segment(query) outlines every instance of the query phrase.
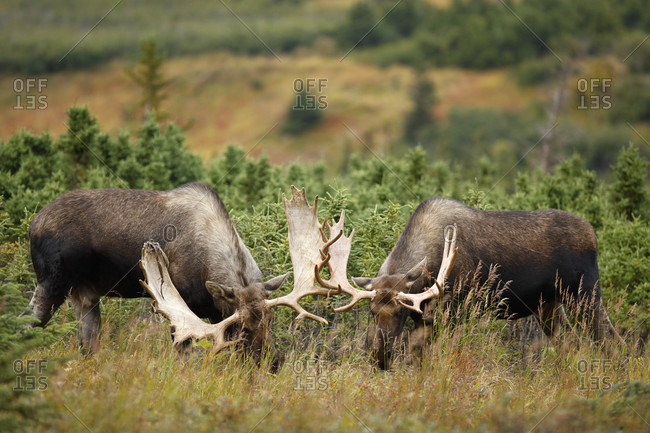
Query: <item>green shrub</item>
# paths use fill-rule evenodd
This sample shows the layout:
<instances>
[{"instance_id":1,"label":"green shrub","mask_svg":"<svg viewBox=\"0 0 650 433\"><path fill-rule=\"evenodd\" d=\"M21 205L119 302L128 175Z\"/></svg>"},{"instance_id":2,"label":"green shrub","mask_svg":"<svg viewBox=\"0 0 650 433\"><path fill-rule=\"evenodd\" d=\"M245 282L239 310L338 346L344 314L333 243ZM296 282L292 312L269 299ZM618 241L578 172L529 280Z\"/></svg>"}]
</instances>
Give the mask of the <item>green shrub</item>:
<instances>
[{"instance_id":1,"label":"green shrub","mask_svg":"<svg viewBox=\"0 0 650 433\"><path fill-rule=\"evenodd\" d=\"M599 246L599 262L602 288L606 298L614 301L621 300L620 307L609 311L610 317L619 328L628 332L634 336L646 341L650 333L650 268L648 264L650 260L650 228L647 223L637 219L630 221L608 219L602 229L598 232Z\"/></svg>"},{"instance_id":2,"label":"green shrub","mask_svg":"<svg viewBox=\"0 0 650 433\"><path fill-rule=\"evenodd\" d=\"M628 123L645 122L650 121L650 78L646 75L630 75L619 81L612 89L612 106L609 112L612 122L624 122Z\"/></svg>"},{"instance_id":3,"label":"green shrub","mask_svg":"<svg viewBox=\"0 0 650 433\"><path fill-rule=\"evenodd\" d=\"M320 196L319 218L338 218L345 209L347 231L356 230L349 265L350 276L373 276L393 246L411 214L422 200L438 194L462 200L468 204L485 209L539 209L551 207L567 210L588 220L596 228L600 243L601 280L606 301L624 300L620 307L611 312L613 319L624 330L646 335L645 321L650 315L645 308L647 288L644 263L648 252L644 248L648 228L644 200L647 196L646 163L632 146L623 149L614 168L615 182L608 182L586 167L584 160L577 156L562 161L552 176L528 170L521 164L509 179L502 178L517 160L517 152L525 152L528 144L514 146L527 133L509 131L513 123L524 123L525 116L486 111L454 110L449 120L463 126L464 133L449 134L436 141L435 155L429 154L426 147L411 148L403 156L349 156L346 174L334 177L323 163L293 163L286 167L274 166L265 156L255 160L233 145L206 164L187 151L181 131L173 126L163 127L152 117L144 123L134 141L124 132L114 138L102 133L93 116L84 108L70 109L70 130L57 140L45 135L38 137L21 132L0 145L0 173L5 198L0 229L6 250L4 272L8 272L5 286L16 304L25 307L26 297L19 301L14 295L31 292L34 285L26 244L29 221L42 206L74 187L90 188L109 187L171 188L187 181L202 180L213 186L227 206L244 242L250 249L266 277L292 270L287 248L286 225L282 204L282 193L290 194L289 185L305 187L310 200L316 195ZM295 341L285 331L293 317L292 311L277 312L279 345L286 348L326 331L318 325L308 324ZM112 324L119 328L141 313L143 306L137 301L105 302L101 308L112 313ZM490 144L490 150L468 161L465 141ZM451 145L460 147L452 149L468 165L464 167L445 161L443 149ZM305 304L334 319L323 300L304 300ZM368 313L356 308L353 326L357 327ZM49 161L56 170L54 174L41 170ZM69 315L57 322L70 323ZM281 290L290 291L291 281Z\"/></svg>"},{"instance_id":4,"label":"green shrub","mask_svg":"<svg viewBox=\"0 0 650 433\"><path fill-rule=\"evenodd\" d=\"M560 61L553 56L547 56L540 58L534 58L523 61L514 68L514 75L519 85L523 87L534 86L546 82L555 76L559 72L562 65Z\"/></svg>"},{"instance_id":5,"label":"green shrub","mask_svg":"<svg viewBox=\"0 0 650 433\"><path fill-rule=\"evenodd\" d=\"M616 210L629 220L633 219L634 217L647 216L646 207L648 195L647 184L647 178L648 160L640 156L637 148L630 144L627 148L622 148L619 153L617 161L613 168L616 179L614 183L611 196Z\"/></svg>"},{"instance_id":6,"label":"green shrub","mask_svg":"<svg viewBox=\"0 0 650 433\"><path fill-rule=\"evenodd\" d=\"M295 96L287 112L286 120L281 130L288 135L300 135L317 126L322 123L324 116L324 109L327 107L322 105L318 95L312 94L303 89L299 92L296 92Z\"/></svg>"}]
</instances>

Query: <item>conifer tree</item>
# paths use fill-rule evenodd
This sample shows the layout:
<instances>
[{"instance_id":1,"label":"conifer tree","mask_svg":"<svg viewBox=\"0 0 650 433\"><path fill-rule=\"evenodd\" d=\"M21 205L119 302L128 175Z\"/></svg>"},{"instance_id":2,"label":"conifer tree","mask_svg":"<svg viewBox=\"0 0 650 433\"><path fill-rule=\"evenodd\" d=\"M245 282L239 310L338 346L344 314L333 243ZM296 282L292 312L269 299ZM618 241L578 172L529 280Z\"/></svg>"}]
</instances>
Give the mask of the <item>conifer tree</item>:
<instances>
[{"instance_id":1,"label":"conifer tree","mask_svg":"<svg viewBox=\"0 0 650 433\"><path fill-rule=\"evenodd\" d=\"M626 218L631 220L635 217L642 216L644 207L647 200L646 180L647 174L648 161L639 155L639 151L634 145L630 144L629 146L621 149L618 156L617 161L613 168L616 180L613 186L612 196L616 209Z\"/></svg>"},{"instance_id":2,"label":"conifer tree","mask_svg":"<svg viewBox=\"0 0 650 433\"><path fill-rule=\"evenodd\" d=\"M419 135L422 129L433 124L433 110L435 102L435 88L433 82L428 79L424 74L420 74L416 80L412 93L413 109L406 116L403 135L410 145L416 145L418 140Z\"/></svg>"},{"instance_id":3,"label":"conifer tree","mask_svg":"<svg viewBox=\"0 0 650 433\"><path fill-rule=\"evenodd\" d=\"M147 120L152 112L155 112L158 120L164 120L169 116L161 111L161 103L168 96L164 93L164 89L169 85L170 81L164 77L162 69L164 62L164 57L157 52L155 41L149 40L142 43L142 54L139 64L135 67L126 71L129 77L142 88L142 98L139 105L144 108L144 119Z\"/></svg>"}]
</instances>

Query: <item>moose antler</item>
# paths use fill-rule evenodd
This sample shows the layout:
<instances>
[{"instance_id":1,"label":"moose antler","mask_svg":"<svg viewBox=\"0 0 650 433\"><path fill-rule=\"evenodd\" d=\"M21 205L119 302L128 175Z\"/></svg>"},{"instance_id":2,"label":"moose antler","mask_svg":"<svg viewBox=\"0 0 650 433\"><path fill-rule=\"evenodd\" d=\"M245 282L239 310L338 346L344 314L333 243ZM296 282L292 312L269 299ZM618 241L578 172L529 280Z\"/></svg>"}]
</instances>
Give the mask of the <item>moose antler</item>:
<instances>
[{"instance_id":1,"label":"moose antler","mask_svg":"<svg viewBox=\"0 0 650 433\"><path fill-rule=\"evenodd\" d=\"M173 328L174 344L175 346L188 339L192 338L199 339L208 337L215 341L214 351L217 352L237 342L236 340L226 341L225 332L227 328L239 320L240 313L237 309L234 314L216 324L209 324L204 322L193 313L186 304L173 284L168 272L168 259L158 243L151 241L147 241L142 248L142 257L140 263L146 281L140 280L140 285L154 298L153 308L154 312L161 313L170 321Z\"/></svg>"},{"instance_id":2,"label":"moose antler","mask_svg":"<svg viewBox=\"0 0 650 433\"><path fill-rule=\"evenodd\" d=\"M292 197L289 201L283 194L283 202L288 225L288 233L290 252L294 274L294 288L289 294L266 301L266 306L270 308L280 305L288 306L294 309L299 313L295 320L310 318L326 325L328 323L324 318L308 312L298 303L301 298L311 295L329 295L339 293L339 288L335 286L328 286L320 287L315 284L315 280L320 278L320 271L331 260L327 252L328 248L338 240L342 233L330 240L324 240L321 236L322 228L318 221L317 210L318 196L315 200L312 208L307 201L305 189L298 190L294 185L291 186Z\"/></svg>"},{"instance_id":3,"label":"moose antler","mask_svg":"<svg viewBox=\"0 0 650 433\"><path fill-rule=\"evenodd\" d=\"M330 238L336 233L335 240L341 237L338 241L330 245L328 253L330 257L327 264L331 275L329 281L324 281L317 273L317 280L322 286L341 291L352 296L351 302L343 307L333 308L333 312L341 312L349 310L358 302L362 299L373 299L376 293L374 290L370 291L360 290L352 286L348 280L347 275L347 266L349 258L354 230L347 237L343 235L344 231L344 227L345 211L343 210L339 219L334 225L330 225L326 219L322 226L327 225ZM323 239L328 240L323 231L321 231ZM325 252L322 251L320 256L325 257ZM327 242L334 242L330 240Z\"/></svg>"},{"instance_id":4,"label":"moose antler","mask_svg":"<svg viewBox=\"0 0 650 433\"><path fill-rule=\"evenodd\" d=\"M447 279L455 261L457 251L456 242L456 234L457 228L455 224L446 227L444 232L445 240L444 250L441 264L438 275L431 287L423 292L414 294L401 292L397 295L396 299L401 305L418 313L423 314L421 310L421 303L426 300L443 296L445 283ZM405 303L408 300L411 304Z\"/></svg>"}]
</instances>

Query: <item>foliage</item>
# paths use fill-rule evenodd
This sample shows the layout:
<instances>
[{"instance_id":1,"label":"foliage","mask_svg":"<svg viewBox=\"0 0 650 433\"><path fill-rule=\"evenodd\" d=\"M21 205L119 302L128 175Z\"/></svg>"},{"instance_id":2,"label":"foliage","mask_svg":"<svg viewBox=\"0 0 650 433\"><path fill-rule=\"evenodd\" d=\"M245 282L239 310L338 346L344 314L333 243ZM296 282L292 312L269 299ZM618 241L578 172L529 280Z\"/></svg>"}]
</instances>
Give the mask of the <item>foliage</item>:
<instances>
[{"instance_id":1,"label":"foliage","mask_svg":"<svg viewBox=\"0 0 650 433\"><path fill-rule=\"evenodd\" d=\"M622 35L629 35L627 39L632 42L632 34L636 37L650 17L647 10L641 10L638 0L626 0L615 6L605 1L571 0L556 1L540 0L521 2L495 2L487 0L467 1L458 0L439 7L432 6L423 1L409 2L411 8L417 10L418 20L411 20L411 31L400 39L390 36L396 34L389 25L379 24L373 31L375 37L358 45L380 64L403 63L416 67L431 66L456 66L477 69L482 69L522 64L517 74L522 83L530 84L541 81L545 72L557 68L562 63L559 59L581 54L601 54L620 50L610 42ZM372 6L368 3L358 3L349 10L349 22L353 20L362 8L366 21L384 14L385 2L377 2ZM342 24L340 35L349 34L349 24ZM342 37L341 48L350 46L349 38ZM634 47L627 43L626 55ZM538 63L533 59L547 57ZM635 66L644 62L637 59Z\"/></svg>"},{"instance_id":2,"label":"foliage","mask_svg":"<svg viewBox=\"0 0 650 433\"><path fill-rule=\"evenodd\" d=\"M647 211L646 206L648 197L648 193L646 188L647 178L648 161L640 156L637 148L631 144L626 148L622 148L620 152L616 163L613 168L616 179L612 191L612 198L615 204L615 209L619 212L626 218L630 220L643 215L647 217Z\"/></svg>"},{"instance_id":3,"label":"foliage","mask_svg":"<svg viewBox=\"0 0 650 433\"><path fill-rule=\"evenodd\" d=\"M163 120L169 116L160 110L160 105L167 96L163 91L170 83L170 80L164 78L162 68L164 61L164 57L157 52L155 41L150 40L142 43L141 49L142 55L138 66L131 69L127 70L127 74L142 90L143 95L139 105L144 108L144 118L147 119L152 111L155 112L158 119Z\"/></svg>"},{"instance_id":4,"label":"foliage","mask_svg":"<svg viewBox=\"0 0 650 433\"><path fill-rule=\"evenodd\" d=\"M647 222L636 219L632 221L618 220L609 220L599 232L599 259L602 290L609 295L611 299L623 299L621 306L611 311L610 316L614 323L621 327L639 335L642 340L646 340L650 334L650 325L648 325L650 300L650 245L647 241L650 237L650 228Z\"/></svg>"},{"instance_id":5,"label":"foliage","mask_svg":"<svg viewBox=\"0 0 650 433\"><path fill-rule=\"evenodd\" d=\"M102 133L93 116L84 107L69 110L69 131L58 139L21 132L0 145L0 170L6 203L0 215L0 282L2 286L0 345L8 347L0 362L0 391L15 426L49 431L79 429L78 418L95 431L207 429L218 425L226 429L248 429L261 419L267 432L299 428L338 431L355 429L359 418L375 431L387 431L385 420L403 430L516 431L544 426L548 431L565 427L564 419L595 430L640 429L643 423L632 411L624 412L616 401L628 402L639 413L647 413L647 354L634 359L622 354L603 354L598 347L583 345L574 351L514 340L510 325L483 314L453 328L440 325L419 362L405 354L397 359L394 374L376 375L369 362L366 340L373 330L366 303L345 314L333 314L328 306L347 301L341 296L301 301L306 307L328 318L329 326L312 323L292 324L295 313L282 307L273 311L275 347L290 358L275 377L243 361L236 351L210 355L207 341L186 362L179 362L171 346L166 322L148 312L147 301L119 299L101 302L105 321L100 350L91 359L70 361L60 373L64 379L48 382L54 389L40 395L43 402L61 408L44 425L30 426L21 411L37 411L39 401L12 391L15 374L9 369L12 359L54 358L77 352L69 308L64 304L45 330L25 327L27 319L19 317L35 284L28 253L27 228L35 212L59 194L76 187L113 187L170 188L191 180L203 180L215 188L226 205L239 232L266 277L292 270L281 194L290 194L289 185L305 186L310 202L319 195L319 220L338 218L344 209L348 235L354 228L354 240L349 263L350 276L374 276L419 202L438 193L483 209L538 209L556 206L591 221L598 235L601 284L610 317L636 353L635 341L646 341L650 332L649 292L650 226L640 197L647 197L646 162L631 145L623 148L613 169L614 183L597 176L577 154L559 164L554 175L519 168L511 174L495 169L495 152L476 158L476 177L469 180L443 158L432 159L424 147L415 147L399 157L350 155L345 175L332 175L322 163L275 166L266 157L252 158L233 145L206 164L186 151L182 133L174 126L163 127L151 116L133 141L125 132L114 138ZM304 393L306 360L322 361L328 387L309 393ZM585 377L584 361L603 360L606 371ZM497 143L505 127L484 128ZM602 395L604 379L618 387ZM291 280L278 291L280 295L290 290ZM598 387L583 387L596 376ZM553 417L542 416L561 403ZM103 411L96 409L100 397Z\"/></svg>"},{"instance_id":6,"label":"foliage","mask_svg":"<svg viewBox=\"0 0 650 433\"><path fill-rule=\"evenodd\" d=\"M300 90L302 91L297 92L287 112L287 117L282 128L283 132L290 135L299 135L319 125L324 120L324 108L318 98L318 95L311 94L305 89Z\"/></svg>"},{"instance_id":7,"label":"foliage","mask_svg":"<svg viewBox=\"0 0 650 433\"><path fill-rule=\"evenodd\" d=\"M95 117L85 108L70 108L68 112L68 131L55 141L48 133L38 137L23 131L10 138L7 143L0 143L0 176L3 180L0 193L6 201L5 208L12 222L17 223L28 212L35 212L58 196L73 188L127 187L157 189L166 189L203 178L203 166L200 158L187 152L182 133L178 128L172 125L163 128L153 115L146 121L139 132L137 142L131 143L128 134L122 133L115 139L101 133Z\"/></svg>"},{"instance_id":8,"label":"foliage","mask_svg":"<svg viewBox=\"0 0 650 433\"><path fill-rule=\"evenodd\" d=\"M219 50L252 55L270 55L290 52L299 47L313 47L319 37L334 37L342 53L368 51L381 64L404 63L417 67L450 65L480 69L506 66L549 55L549 47L561 58L578 54L616 53L623 59L645 36L650 25L650 13L641 0L622 0L614 4L601 0L535 0L523 2L496 2L488 0L457 0L437 6L425 0L394 2L385 1L325 2L258 0L240 0L227 7L220 3L207 5L166 3L162 10L154 0L146 0L123 8L105 0L89 5L78 0L61 5L38 0L26 11L18 0L10 0L4 11L9 20L0 30L0 36L13 42L0 47L0 70L38 75L63 69L90 68L117 58L135 59L141 40L156 40L157 47L170 56L189 55ZM108 10L111 15L93 30L94 37L69 50L79 39L78 29L86 29ZM647 61L637 56L630 63L635 71L647 69Z\"/></svg>"},{"instance_id":9,"label":"foliage","mask_svg":"<svg viewBox=\"0 0 650 433\"><path fill-rule=\"evenodd\" d=\"M25 231L19 226L13 227L0 201L0 423L9 431L18 431L46 418L51 408L49 404L42 404L35 395L47 384L47 379L56 363L54 358L47 364L35 364L35 360L27 355L35 348L50 345L70 332L70 326L56 324L46 330L31 327L34 318L24 315L28 310L28 302L25 294L30 292L34 286L34 278L29 257ZM16 232L20 233L20 241L10 241Z\"/></svg>"},{"instance_id":10,"label":"foliage","mask_svg":"<svg viewBox=\"0 0 650 433\"><path fill-rule=\"evenodd\" d=\"M403 137L411 144L416 144L420 135L419 132L424 128L431 128L433 121L433 110L435 102L435 90L433 82L428 79L423 75L419 75L412 90L411 97L413 104L413 108L406 116Z\"/></svg>"},{"instance_id":11,"label":"foliage","mask_svg":"<svg viewBox=\"0 0 650 433\"><path fill-rule=\"evenodd\" d=\"M547 81L560 71L561 63L557 61L557 59L551 55L543 57L526 60L518 64L514 71L514 75L519 85L523 87L530 86L534 86Z\"/></svg>"},{"instance_id":12,"label":"foliage","mask_svg":"<svg viewBox=\"0 0 650 433\"><path fill-rule=\"evenodd\" d=\"M497 165L498 170L506 171L539 140L539 134L535 127L537 123L528 112L514 113L489 109L452 107L445 122L435 123L435 127L423 130L420 139L421 144L439 158L450 160L462 161L466 168L473 166L476 160L471 158L466 158L468 154L487 156L492 164Z\"/></svg>"},{"instance_id":13,"label":"foliage","mask_svg":"<svg viewBox=\"0 0 650 433\"><path fill-rule=\"evenodd\" d=\"M612 106L610 114L610 119L614 122L626 122L630 123L643 122L650 122L650 78L646 75L638 75L634 74L627 77L613 90L612 101Z\"/></svg>"},{"instance_id":14,"label":"foliage","mask_svg":"<svg viewBox=\"0 0 650 433\"><path fill-rule=\"evenodd\" d=\"M157 48L171 57L191 55L220 50L240 54L267 55L287 53L300 46L311 46L319 36L333 33L335 23L340 21L345 11L340 7L320 7L315 14L312 2L299 1L251 0L209 4L190 3L182 5L169 1L162 5L156 0L146 0L124 7L108 0L100 0L92 4L77 0L73 0L63 5L39 0L26 9L20 1L9 0L2 11L9 21L0 28L0 35L11 43L0 46L0 70L25 74L41 74L68 69L89 69L118 58L136 61L142 40L155 40ZM108 16L92 30L93 37L85 39L83 43L75 44L104 14ZM234 15L247 24L248 28L237 19Z\"/></svg>"}]
</instances>

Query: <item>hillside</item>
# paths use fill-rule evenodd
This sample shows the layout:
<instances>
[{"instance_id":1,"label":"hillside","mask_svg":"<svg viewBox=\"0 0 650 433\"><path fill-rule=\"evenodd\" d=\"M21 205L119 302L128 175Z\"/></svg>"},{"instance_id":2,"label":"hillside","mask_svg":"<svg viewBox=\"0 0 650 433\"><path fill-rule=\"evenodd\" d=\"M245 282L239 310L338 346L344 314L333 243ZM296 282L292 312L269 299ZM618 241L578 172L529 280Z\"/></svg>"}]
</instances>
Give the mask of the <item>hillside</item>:
<instances>
[{"instance_id":1,"label":"hillside","mask_svg":"<svg viewBox=\"0 0 650 433\"><path fill-rule=\"evenodd\" d=\"M346 124L373 149L382 149L401 136L404 116L411 106L409 93L414 76L410 68L399 66L380 68L347 59L341 62L336 55L328 57L305 55L284 56L281 63L271 56L244 57L223 53L216 53L167 60L164 71L172 83L168 90L169 98L163 104L164 111L172 114L170 120L181 125L192 123L186 133L188 147L204 157L213 156L232 142L250 150L266 132L271 131L251 154L266 153L275 162L286 162L296 159L317 160L348 143L355 149L364 146L345 128ZM0 125L0 137L5 140L21 128L40 133L47 130L56 135L65 132L65 112L69 107L87 105L111 135L124 128L135 129L141 122L141 115L135 108L140 97L139 89L124 72L129 63L114 62L104 67L89 71L55 73L47 76L47 108L43 110L14 110L15 96L12 90L13 75L0 78L0 97L3 121ZM533 101L543 101L547 98L541 90L520 90L504 69L481 72L443 68L428 73L435 83L437 100L435 118L444 119L452 106L485 107L514 111L522 110ZM326 97L325 122L313 131L295 137L282 134L280 126L284 121L294 97L293 81L302 78L327 79L327 85L322 92Z\"/></svg>"},{"instance_id":2,"label":"hillside","mask_svg":"<svg viewBox=\"0 0 650 433\"><path fill-rule=\"evenodd\" d=\"M544 142L550 149L544 160L549 169L573 153L581 153L589 168L607 173L621 144L634 140L647 155L650 118L650 43L646 43L650 15L638 0L626 0L614 7L603 1L560 1L551 8L544 0L512 2L426 0L408 2L335 0L242 0L212 4L145 1L126 4L103 0L92 5L76 0L63 5L37 0L27 7L13 0L1 5L0 36L10 42L0 47L0 97L2 116L0 139L5 140L23 127L36 133L50 131L56 135L65 131L65 111L71 106L87 105L111 135L125 128L135 132L142 119L140 90L124 73L137 62L141 42L150 40L167 59L162 72L172 81L161 110L185 130L188 146L207 160L232 142L255 155L265 153L277 164L298 159L342 158L349 150L371 148L374 152L400 154L406 146L420 143L430 155L466 166L484 156L502 160L505 170L521 158L551 129L555 130ZM294 83L308 80L326 84L319 95L327 105L314 128L301 135L290 136L282 131L295 98ZM422 72L422 81L433 81L432 100L403 141L406 118L415 105L414 78ZM25 93L18 88L30 79L44 80L47 110L14 110ZM538 149L524 161L537 169L542 158ZM581 90L580 82L595 88ZM596 108L583 103L595 100Z\"/></svg>"}]
</instances>

